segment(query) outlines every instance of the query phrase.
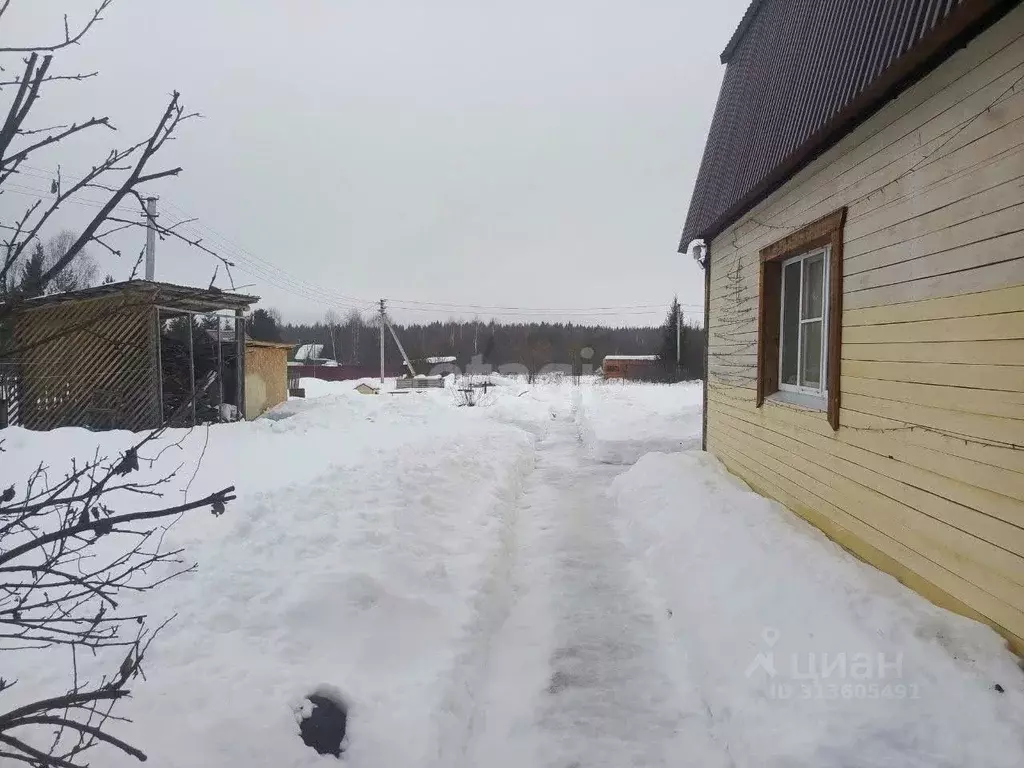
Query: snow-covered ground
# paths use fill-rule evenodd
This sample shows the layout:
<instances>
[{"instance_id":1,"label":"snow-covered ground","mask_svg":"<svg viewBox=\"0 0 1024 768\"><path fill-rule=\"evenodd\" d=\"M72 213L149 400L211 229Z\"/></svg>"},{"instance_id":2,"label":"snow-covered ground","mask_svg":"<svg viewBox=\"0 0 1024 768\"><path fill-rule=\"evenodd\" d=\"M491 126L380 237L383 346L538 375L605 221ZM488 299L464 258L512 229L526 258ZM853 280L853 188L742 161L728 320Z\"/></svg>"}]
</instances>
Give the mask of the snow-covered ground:
<instances>
[{"instance_id":1,"label":"snow-covered ground","mask_svg":"<svg viewBox=\"0 0 1024 768\"><path fill-rule=\"evenodd\" d=\"M160 458L142 471L151 475L182 462L174 489L193 498L227 484L238 485L239 497L221 518L192 513L173 527L166 544L183 547L201 568L144 596L144 609L155 619L178 614L150 651L146 674L121 710L136 722L114 726L117 733L146 750L154 765L288 767L332 765L301 744L292 707L322 683L342 690L351 705L346 763L353 768L446 766L588 768L607 766L1024 766L1024 676L998 637L987 628L940 610L847 554L779 506L754 495L699 450L701 387L693 385L541 384L501 378L475 408L460 407L454 389L371 396L354 393L354 383L305 382L309 398L287 403L256 422L173 434L145 455ZM33 465L123 449L131 435L64 430L43 434L7 429L0 461L0 487L20 478ZM7 652L2 675L20 680L0 701L63 689L64 669L38 654ZM134 759L97 750L93 765L132 766ZM96 659L85 670L110 669L110 659Z\"/></svg>"},{"instance_id":2,"label":"snow-covered ground","mask_svg":"<svg viewBox=\"0 0 1024 768\"><path fill-rule=\"evenodd\" d=\"M997 635L984 626L938 608L889 577L858 560L780 506L752 492L706 453L649 454L613 482L611 492L619 511L617 526L637 565L649 581L668 624L674 651L685 660L713 722L713 732L736 766L1024 766L1024 674Z\"/></svg>"},{"instance_id":3,"label":"snow-covered ground","mask_svg":"<svg viewBox=\"0 0 1024 768\"><path fill-rule=\"evenodd\" d=\"M578 414L581 435L591 456L600 461L621 464L632 464L644 454L653 451L675 452L700 447L702 420L702 390L699 383L671 385L648 384L620 381L610 381L605 384L581 389L581 407Z\"/></svg>"}]
</instances>

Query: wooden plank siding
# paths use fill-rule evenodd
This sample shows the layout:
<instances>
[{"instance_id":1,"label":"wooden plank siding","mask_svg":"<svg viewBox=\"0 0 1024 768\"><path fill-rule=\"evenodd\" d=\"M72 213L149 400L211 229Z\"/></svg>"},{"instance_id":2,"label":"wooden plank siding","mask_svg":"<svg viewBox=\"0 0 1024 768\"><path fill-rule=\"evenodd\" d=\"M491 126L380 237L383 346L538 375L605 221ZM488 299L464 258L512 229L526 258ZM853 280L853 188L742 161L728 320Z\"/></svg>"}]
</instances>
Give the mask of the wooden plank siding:
<instances>
[{"instance_id":1,"label":"wooden plank siding","mask_svg":"<svg viewBox=\"0 0 1024 768\"><path fill-rule=\"evenodd\" d=\"M268 410L288 400L288 380L287 358L289 346L285 345L272 346L256 342L246 343L245 378L245 419L253 420Z\"/></svg>"},{"instance_id":2,"label":"wooden plank siding","mask_svg":"<svg viewBox=\"0 0 1024 768\"><path fill-rule=\"evenodd\" d=\"M158 426L160 422L159 386L155 334L156 309L148 302L121 296L110 296L25 311L15 317L13 324L13 359L19 371L20 381L14 423L27 429L46 430L68 426L138 430Z\"/></svg>"},{"instance_id":3,"label":"wooden plank siding","mask_svg":"<svg viewBox=\"0 0 1024 768\"><path fill-rule=\"evenodd\" d=\"M944 606L989 623L1005 635L1018 653L1024 653L1024 6L1018 7L921 81L898 97L714 240L710 247L708 328L707 447L736 474L815 524L845 547ZM848 208L843 244L840 430L833 432L824 412L768 399L761 408L755 407L759 250L843 205Z\"/></svg>"}]
</instances>

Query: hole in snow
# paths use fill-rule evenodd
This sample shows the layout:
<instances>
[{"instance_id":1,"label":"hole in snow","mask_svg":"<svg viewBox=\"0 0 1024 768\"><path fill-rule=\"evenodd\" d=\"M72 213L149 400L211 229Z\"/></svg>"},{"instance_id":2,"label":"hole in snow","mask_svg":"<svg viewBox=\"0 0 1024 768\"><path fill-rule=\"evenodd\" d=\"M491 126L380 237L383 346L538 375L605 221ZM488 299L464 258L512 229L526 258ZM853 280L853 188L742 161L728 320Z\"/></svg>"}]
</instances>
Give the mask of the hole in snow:
<instances>
[{"instance_id":1,"label":"hole in snow","mask_svg":"<svg viewBox=\"0 0 1024 768\"><path fill-rule=\"evenodd\" d=\"M303 742L320 754L340 757L343 750L342 744L346 734L348 711L348 705L340 691L328 686L322 686L306 697L296 712L299 722L300 734Z\"/></svg>"}]
</instances>

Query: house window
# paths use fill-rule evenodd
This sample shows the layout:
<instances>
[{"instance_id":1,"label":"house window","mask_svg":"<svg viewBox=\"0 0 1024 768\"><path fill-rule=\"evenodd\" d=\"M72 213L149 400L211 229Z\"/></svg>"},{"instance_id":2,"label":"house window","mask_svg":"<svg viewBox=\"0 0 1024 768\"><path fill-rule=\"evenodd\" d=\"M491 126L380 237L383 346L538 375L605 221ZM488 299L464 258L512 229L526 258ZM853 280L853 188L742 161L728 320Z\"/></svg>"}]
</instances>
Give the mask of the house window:
<instances>
[{"instance_id":1,"label":"house window","mask_svg":"<svg viewBox=\"0 0 1024 768\"><path fill-rule=\"evenodd\" d=\"M846 209L842 208L816 221L761 250L760 263L757 365L757 406L779 391L801 398L800 403L827 410L829 423L836 430L839 425L839 375L841 335L842 273L842 243Z\"/></svg>"},{"instance_id":2,"label":"house window","mask_svg":"<svg viewBox=\"0 0 1024 768\"><path fill-rule=\"evenodd\" d=\"M791 258L782 264L781 298L780 361L779 387L783 390L800 392L821 396L825 391L827 356L825 347L827 338L826 323L827 298L826 293L829 248L825 248Z\"/></svg>"}]
</instances>

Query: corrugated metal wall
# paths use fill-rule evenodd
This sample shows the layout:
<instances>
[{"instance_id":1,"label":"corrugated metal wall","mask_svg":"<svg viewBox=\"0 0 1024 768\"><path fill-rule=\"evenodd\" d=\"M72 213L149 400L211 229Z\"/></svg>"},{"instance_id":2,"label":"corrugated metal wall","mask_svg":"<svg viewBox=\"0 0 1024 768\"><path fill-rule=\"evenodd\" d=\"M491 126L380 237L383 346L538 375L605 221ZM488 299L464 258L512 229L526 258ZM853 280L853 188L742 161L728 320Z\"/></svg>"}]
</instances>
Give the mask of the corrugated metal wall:
<instances>
[{"instance_id":1,"label":"corrugated metal wall","mask_svg":"<svg viewBox=\"0 0 1024 768\"><path fill-rule=\"evenodd\" d=\"M858 97L961 6L970 5L976 0L760 0L757 8L738 33L740 39L726 51L728 64L682 238L683 248L694 237L713 235L723 216L746 198Z\"/></svg>"}]
</instances>

